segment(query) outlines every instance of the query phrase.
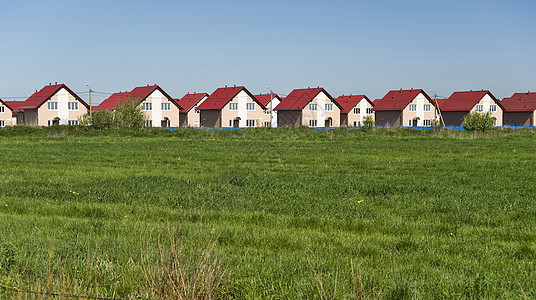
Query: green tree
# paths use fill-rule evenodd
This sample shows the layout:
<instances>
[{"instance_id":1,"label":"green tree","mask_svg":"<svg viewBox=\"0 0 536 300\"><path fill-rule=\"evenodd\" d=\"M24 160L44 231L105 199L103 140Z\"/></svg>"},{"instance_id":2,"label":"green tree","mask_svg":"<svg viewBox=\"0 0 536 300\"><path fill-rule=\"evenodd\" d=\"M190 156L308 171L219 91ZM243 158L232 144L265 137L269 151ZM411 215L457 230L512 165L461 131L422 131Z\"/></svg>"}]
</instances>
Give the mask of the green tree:
<instances>
[{"instance_id":1,"label":"green tree","mask_svg":"<svg viewBox=\"0 0 536 300\"><path fill-rule=\"evenodd\" d=\"M368 115L364 117L362 123L362 128L367 129L369 129L375 126L375 123L374 118L370 115Z\"/></svg>"},{"instance_id":2,"label":"green tree","mask_svg":"<svg viewBox=\"0 0 536 300\"><path fill-rule=\"evenodd\" d=\"M146 118L139 104L142 99L129 96L128 97L120 99L115 109L113 110L103 110L93 111L92 114L85 114L79 118L79 124L82 126L89 126L96 129L99 129L115 127L141 127L145 126Z\"/></svg>"},{"instance_id":3,"label":"green tree","mask_svg":"<svg viewBox=\"0 0 536 300\"><path fill-rule=\"evenodd\" d=\"M492 129L494 125L495 119L491 114L491 112L482 113L478 112L472 112L464 116L463 123L463 127L467 130L471 130L484 132Z\"/></svg>"}]
</instances>

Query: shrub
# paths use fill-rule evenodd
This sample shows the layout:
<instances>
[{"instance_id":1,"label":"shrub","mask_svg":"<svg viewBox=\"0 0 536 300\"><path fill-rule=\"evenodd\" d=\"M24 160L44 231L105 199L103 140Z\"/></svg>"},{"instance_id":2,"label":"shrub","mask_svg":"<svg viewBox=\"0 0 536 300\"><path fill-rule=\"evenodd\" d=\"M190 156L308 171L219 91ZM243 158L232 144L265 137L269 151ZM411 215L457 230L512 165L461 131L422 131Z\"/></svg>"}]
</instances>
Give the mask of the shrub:
<instances>
[{"instance_id":1,"label":"shrub","mask_svg":"<svg viewBox=\"0 0 536 300\"><path fill-rule=\"evenodd\" d=\"M369 115L367 116L365 116L362 122L363 125L361 126L366 129L367 129L371 128L375 126L375 122L373 117Z\"/></svg>"},{"instance_id":2,"label":"shrub","mask_svg":"<svg viewBox=\"0 0 536 300\"><path fill-rule=\"evenodd\" d=\"M139 98L131 98L130 96L126 98L120 99L117 106L113 111L109 110L105 110L95 111L90 114L86 114L79 118L79 124L82 126L89 126L96 129L101 129L115 127L143 127L145 123L146 118L139 104Z\"/></svg>"},{"instance_id":3,"label":"shrub","mask_svg":"<svg viewBox=\"0 0 536 300\"><path fill-rule=\"evenodd\" d=\"M463 125L466 130L472 130L484 132L489 130L493 128L495 119L491 114L491 112L482 113L476 112L472 112L463 117Z\"/></svg>"}]
</instances>

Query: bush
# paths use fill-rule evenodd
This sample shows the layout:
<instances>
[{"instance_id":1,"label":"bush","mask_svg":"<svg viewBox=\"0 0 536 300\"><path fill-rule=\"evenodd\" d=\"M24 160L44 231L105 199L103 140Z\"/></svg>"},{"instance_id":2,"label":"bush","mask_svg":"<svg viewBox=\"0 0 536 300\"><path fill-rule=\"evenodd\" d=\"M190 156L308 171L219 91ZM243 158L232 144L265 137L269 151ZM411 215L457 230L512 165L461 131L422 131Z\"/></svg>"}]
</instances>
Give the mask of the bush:
<instances>
[{"instance_id":1,"label":"bush","mask_svg":"<svg viewBox=\"0 0 536 300\"><path fill-rule=\"evenodd\" d=\"M489 130L493 128L495 119L491 114L491 112L482 113L476 112L472 112L463 117L463 125L466 130L471 130L484 132Z\"/></svg>"},{"instance_id":2,"label":"bush","mask_svg":"<svg viewBox=\"0 0 536 300\"><path fill-rule=\"evenodd\" d=\"M92 114L84 114L79 120L79 124L82 126L89 126L96 129L101 129L115 127L143 127L146 121L146 118L139 104L140 100L139 98L131 98L130 96L126 98L120 99L118 104L115 110L101 110L92 112Z\"/></svg>"},{"instance_id":3,"label":"bush","mask_svg":"<svg viewBox=\"0 0 536 300\"><path fill-rule=\"evenodd\" d=\"M369 115L363 118L362 125L363 128L367 129L371 128L375 126L375 122L373 117Z\"/></svg>"}]
</instances>

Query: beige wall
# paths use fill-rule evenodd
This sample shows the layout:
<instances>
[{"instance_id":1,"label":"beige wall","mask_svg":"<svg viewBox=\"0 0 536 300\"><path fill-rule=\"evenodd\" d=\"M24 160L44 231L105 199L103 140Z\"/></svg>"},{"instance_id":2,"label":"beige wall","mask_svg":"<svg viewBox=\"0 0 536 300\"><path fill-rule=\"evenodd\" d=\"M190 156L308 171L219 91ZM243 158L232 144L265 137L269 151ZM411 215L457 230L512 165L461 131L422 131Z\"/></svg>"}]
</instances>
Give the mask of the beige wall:
<instances>
[{"instance_id":1,"label":"beige wall","mask_svg":"<svg viewBox=\"0 0 536 300\"><path fill-rule=\"evenodd\" d=\"M402 115L402 126L406 127L411 126L409 122L413 120L418 117L417 126L424 126L424 120L428 120L432 121L436 119L436 111L434 105L425 97L423 93L419 93L404 109ZM416 111L410 111L410 105L416 104ZM424 111L424 105L430 105L430 111Z\"/></svg>"},{"instance_id":2,"label":"beige wall","mask_svg":"<svg viewBox=\"0 0 536 300\"><path fill-rule=\"evenodd\" d=\"M318 124L314 127L325 127L325 119L331 118L332 122L331 127L340 127L340 110L336 104L323 92L320 92L313 100L306 105L302 111L302 126L310 126L310 120L316 120ZM332 104L334 110L330 111L326 111L325 106L327 104ZM315 111L310 110L310 104L317 104L317 110Z\"/></svg>"},{"instance_id":3,"label":"beige wall","mask_svg":"<svg viewBox=\"0 0 536 300\"><path fill-rule=\"evenodd\" d=\"M367 114L367 108L372 108L373 106L365 99L363 99L355 105L348 113L348 119L347 126L352 127L361 126L362 124L362 120L363 120L365 116L369 115L373 117L374 119L374 112L371 113L373 114ZM354 108L360 108L360 113L358 114L354 114Z\"/></svg>"},{"instance_id":4,"label":"beige wall","mask_svg":"<svg viewBox=\"0 0 536 300\"><path fill-rule=\"evenodd\" d=\"M4 111L4 112L0 112L0 121L2 121L4 122L4 126L11 126L16 124L13 124L12 110L8 107L4 105L0 101L0 107L2 107Z\"/></svg>"},{"instance_id":5,"label":"beige wall","mask_svg":"<svg viewBox=\"0 0 536 300\"><path fill-rule=\"evenodd\" d=\"M148 111L144 111L145 115L148 120L152 121L152 127L161 127L161 122L166 118L168 118L170 122L170 127L179 127L179 110L175 103L170 99L165 96L160 90L156 89L146 99L140 103L140 107L144 105L141 103L152 103L152 110ZM162 110L162 103L169 103L170 109L169 111Z\"/></svg>"},{"instance_id":6,"label":"beige wall","mask_svg":"<svg viewBox=\"0 0 536 300\"><path fill-rule=\"evenodd\" d=\"M200 127L200 113L195 113L196 109L195 108L205 101L208 97L209 96L204 96L195 106L191 108L189 112L186 115L186 124L183 124L183 126L194 127Z\"/></svg>"},{"instance_id":7,"label":"beige wall","mask_svg":"<svg viewBox=\"0 0 536 300\"><path fill-rule=\"evenodd\" d=\"M228 103L222 108L221 113L221 127L232 127L232 120L235 120L236 118L240 118L239 127L247 127L247 120L255 120L255 125L250 127L259 127L263 126L265 121L269 119L269 115L265 115L264 110L259 104L255 101L243 90L242 90ZM250 111L246 111L247 103L254 103L254 110ZM230 110L231 103L235 103L238 104L238 110Z\"/></svg>"},{"instance_id":8,"label":"beige wall","mask_svg":"<svg viewBox=\"0 0 536 300\"><path fill-rule=\"evenodd\" d=\"M497 104L489 94L486 94L471 110L471 112L475 112L476 110L477 105L482 105L483 107L483 113L490 112L490 108L491 104L496 106L496 110L495 112L491 112L491 115L496 118L496 122L495 126L502 126L503 124L503 111L501 107Z\"/></svg>"},{"instance_id":9,"label":"beige wall","mask_svg":"<svg viewBox=\"0 0 536 300\"><path fill-rule=\"evenodd\" d=\"M71 94L64 88L62 88L46 102L39 107L37 111L37 126L48 126L49 120L51 121L58 117L60 120L60 125L68 125L68 120L77 121L78 118L87 113L87 108ZM48 110L48 102L58 102L58 110ZM78 102L78 110L68 110L68 102ZM30 117L33 113L25 111L25 123L31 124Z\"/></svg>"}]
</instances>

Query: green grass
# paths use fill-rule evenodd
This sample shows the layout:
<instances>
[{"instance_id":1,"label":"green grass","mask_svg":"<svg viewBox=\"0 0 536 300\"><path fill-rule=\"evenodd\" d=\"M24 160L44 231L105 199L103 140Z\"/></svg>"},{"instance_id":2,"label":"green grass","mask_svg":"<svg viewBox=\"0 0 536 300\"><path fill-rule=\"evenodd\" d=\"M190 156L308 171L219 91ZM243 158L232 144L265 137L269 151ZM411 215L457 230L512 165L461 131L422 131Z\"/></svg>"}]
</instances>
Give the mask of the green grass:
<instances>
[{"instance_id":1,"label":"green grass","mask_svg":"<svg viewBox=\"0 0 536 300\"><path fill-rule=\"evenodd\" d=\"M149 262L158 262L158 234L165 240L168 225L183 224L181 232L191 254L198 247L216 239L215 256L220 259L229 276L221 290L221 295L233 299L267 298L274 299L307 299L319 294L317 274L327 294L336 293L336 298L351 297L358 266L366 297L435 299L440 298L515 299L536 297L536 203L536 135L534 131L494 130L488 133L448 131L378 130L319 130L303 129L205 130L188 129L168 130L146 129L93 131L80 128L33 128L18 127L0 129L0 282L38 288L51 284L57 289L65 285L69 293L92 293L109 297L133 297L148 292L144 279L144 254ZM0 298L14 294L0 287ZM162 242L160 248L166 250L170 246Z\"/></svg>"}]
</instances>

